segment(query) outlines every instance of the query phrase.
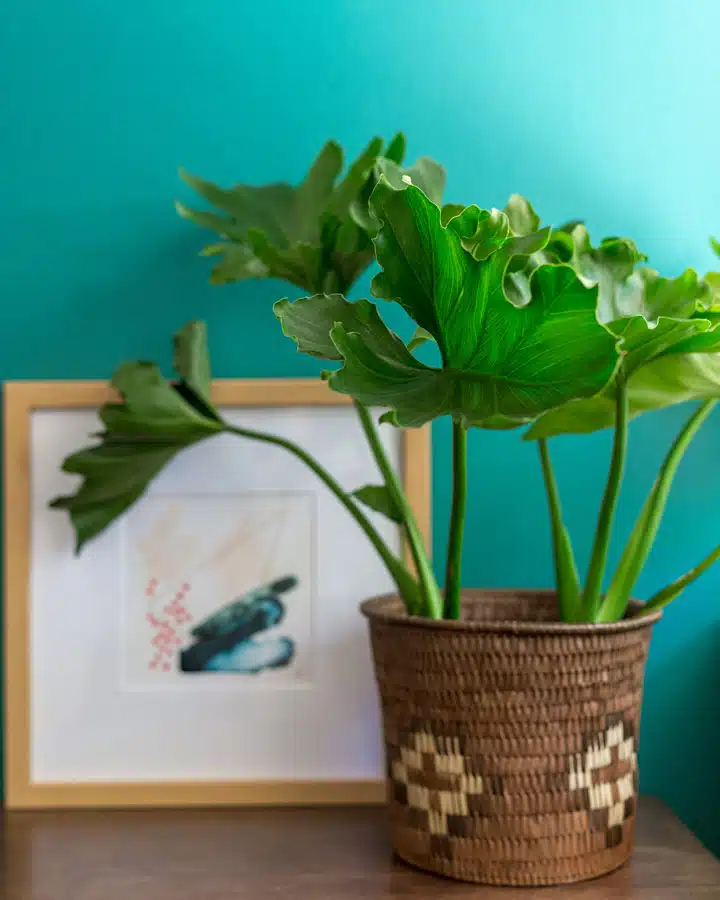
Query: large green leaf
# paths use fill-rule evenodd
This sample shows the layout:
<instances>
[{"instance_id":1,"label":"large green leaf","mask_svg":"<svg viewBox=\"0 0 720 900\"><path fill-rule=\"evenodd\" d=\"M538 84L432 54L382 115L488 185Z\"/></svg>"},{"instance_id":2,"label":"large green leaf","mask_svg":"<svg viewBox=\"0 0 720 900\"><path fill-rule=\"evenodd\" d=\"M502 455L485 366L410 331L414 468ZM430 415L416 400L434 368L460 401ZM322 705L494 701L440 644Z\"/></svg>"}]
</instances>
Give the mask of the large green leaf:
<instances>
[{"instance_id":1,"label":"large green leaf","mask_svg":"<svg viewBox=\"0 0 720 900\"><path fill-rule=\"evenodd\" d=\"M113 377L112 384L121 396L122 402L105 404L98 415L105 429L98 435L100 442L73 454L64 461L63 471L83 477L82 482L74 494L55 498L51 506L68 511L75 531L77 551L106 528L142 496L150 482L181 450L224 430L224 425L211 404L209 393L210 376L204 327L198 323L192 323L176 336L175 362L181 382L174 384L165 379L153 363L129 362L122 365Z\"/></svg>"},{"instance_id":2,"label":"large green leaf","mask_svg":"<svg viewBox=\"0 0 720 900\"><path fill-rule=\"evenodd\" d=\"M380 170L391 172L401 178L406 171L436 199L444 181L444 170L431 160L421 159L407 170L400 169L405 149L405 137L399 133L390 142L383 157L383 139L375 137L349 167L343 178L337 181L344 165L341 147L332 140L325 145L303 182L296 187L283 183L260 186L240 185L226 189L187 173L182 173L186 182L219 211L196 211L181 203L176 204L179 214L203 227L215 231L224 240L208 245L203 254L219 258L212 272L211 282L219 284L250 278L280 278L309 291L347 290L374 258L371 236L378 228L368 204Z\"/></svg>"},{"instance_id":3,"label":"large green leaf","mask_svg":"<svg viewBox=\"0 0 720 900\"><path fill-rule=\"evenodd\" d=\"M440 209L415 185L404 183L399 191L383 178L373 194L373 207L383 223L376 240L378 259L384 271L373 281L374 294L398 301L423 330L437 341L444 362L440 369L422 364L385 324L368 300L350 304L341 297L318 295L290 304L285 301L276 309L286 333L297 340L301 349L329 358L342 357L343 367L327 376L332 387L366 404L391 407L390 419L399 425L417 426L447 413L466 424L510 427L576 396L595 395L612 375L618 358L614 338L596 321L596 290L584 286L569 266L539 266L530 279L532 300L524 309L516 308L507 299L503 287L506 269L518 246L541 245L548 233L528 239L509 230L505 219L471 206L442 227ZM326 340L328 331L335 354Z\"/></svg>"}]
</instances>

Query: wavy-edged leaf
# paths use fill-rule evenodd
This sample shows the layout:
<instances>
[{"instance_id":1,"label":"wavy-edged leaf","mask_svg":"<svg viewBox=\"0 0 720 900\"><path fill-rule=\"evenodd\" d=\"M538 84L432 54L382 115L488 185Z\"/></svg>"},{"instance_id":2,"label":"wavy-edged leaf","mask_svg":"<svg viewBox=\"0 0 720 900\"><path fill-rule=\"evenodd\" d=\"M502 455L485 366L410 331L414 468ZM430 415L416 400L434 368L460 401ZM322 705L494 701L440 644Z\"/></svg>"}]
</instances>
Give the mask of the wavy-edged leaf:
<instances>
[{"instance_id":1,"label":"wavy-edged leaf","mask_svg":"<svg viewBox=\"0 0 720 900\"><path fill-rule=\"evenodd\" d=\"M513 232L520 237L530 238L534 242L538 240L538 236L543 236L541 246L533 246L533 243L526 243L526 251L523 256L522 243L518 243L515 257L511 259L506 276L504 287L507 297L518 307L526 305L530 300L530 289L529 280L534 270L540 265L549 264L557 265L572 262L575 250L572 233L582 222L573 221L561 226L550 228L546 238L547 227L541 227L540 220L531 203L521 195L515 194L510 197L504 211Z\"/></svg>"},{"instance_id":2,"label":"wavy-edged leaf","mask_svg":"<svg viewBox=\"0 0 720 900\"><path fill-rule=\"evenodd\" d=\"M144 362L124 363L113 376L112 382L123 402L105 404L98 413L105 430L99 435L100 442L69 456L62 465L65 472L82 476L82 482L74 494L56 498L50 506L68 511L75 531L77 553L88 542L103 531L141 497L152 480L182 449L223 431L225 427L209 400L209 373L204 329L193 323L177 335L176 342L176 361L182 381L176 386L164 378L155 364Z\"/></svg>"},{"instance_id":3,"label":"wavy-edged leaf","mask_svg":"<svg viewBox=\"0 0 720 900\"><path fill-rule=\"evenodd\" d=\"M366 506L376 512L378 512L395 522L399 524L403 522L403 515L386 486L382 485L366 485L353 492L353 495Z\"/></svg>"},{"instance_id":4,"label":"wavy-edged leaf","mask_svg":"<svg viewBox=\"0 0 720 900\"><path fill-rule=\"evenodd\" d=\"M450 220L461 214L466 208L463 204L449 203L442 206L441 211L440 220L443 227L447 226Z\"/></svg>"},{"instance_id":5,"label":"wavy-edged leaf","mask_svg":"<svg viewBox=\"0 0 720 900\"><path fill-rule=\"evenodd\" d=\"M518 194L513 194L509 199L504 211L508 219L513 231L517 234L523 235L535 232L540 229L540 218L535 211L531 203L524 197Z\"/></svg>"}]
</instances>

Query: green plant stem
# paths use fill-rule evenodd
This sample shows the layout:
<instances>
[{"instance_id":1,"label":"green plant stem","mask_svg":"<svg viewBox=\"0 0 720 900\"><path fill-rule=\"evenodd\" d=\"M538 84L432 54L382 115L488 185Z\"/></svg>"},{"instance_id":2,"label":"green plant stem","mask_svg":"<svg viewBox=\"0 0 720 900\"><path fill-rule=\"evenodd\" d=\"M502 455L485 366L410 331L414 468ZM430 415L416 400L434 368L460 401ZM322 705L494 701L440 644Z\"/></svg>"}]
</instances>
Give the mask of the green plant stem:
<instances>
[{"instance_id":1,"label":"green plant stem","mask_svg":"<svg viewBox=\"0 0 720 900\"><path fill-rule=\"evenodd\" d=\"M717 400L706 400L696 409L678 435L666 456L656 479L643 506L623 553L601 609L601 621L613 621L622 617L629 602L632 592L650 553L660 525L673 480L686 451L695 435L716 405Z\"/></svg>"},{"instance_id":2,"label":"green plant stem","mask_svg":"<svg viewBox=\"0 0 720 900\"><path fill-rule=\"evenodd\" d=\"M417 521L406 497L397 475L390 463L369 410L361 403L353 401L364 432L387 489L402 517L402 523L420 582L425 608L418 612L434 619L442 619L442 599L439 590Z\"/></svg>"},{"instance_id":3,"label":"green plant stem","mask_svg":"<svg viewBox=\"0 0 720 900\"><path fill-rule=\"evenodd\" d=\"M580 603L580 585L571 542L567 529L563 521L559 493L550 458L547 439L542 438L537 442L550 516L559 610L561 620L568 622L579 621L581 616Z\"/></svg>"},{"instance_id":4,"label":"green plant stem","mask_svg":"<svg viewBox=\"0 0 720 900\"><path fill-rule=\"evenodd\" d=\"M686 574L655 594L651 598L636 615L642 615L659 609L665 606L673 600L688 586L712 566L720 557L720 544L698 564L690 570Z\"/></svg>"},{"instance_id":5,"label":"green plant stem","mask_svg":"<svg viewBox=\"0 0 720 900\"><path fill-rule=\"evenodd\" d=\"M458 620L461 614L462 568L462 552L467 502L467 429L461 423L453 422L452 431L452 470L453 478L449 536L448 541L445 591L444 608L444 618Z\"/></svg>"},{"instance_id":6,"label":"green plant stem","mask_svg":"<svg viewBox=\"0 0 720 900\"><path fill-rule=\"evenodd\" d=\"M616 414L615 431L611 461L605 490L599 514L597 528L583 598L583 616L586 621L595 621L600 605L608 551L612 530L612 526L622 481L627 450L628 416L628 401L626 380L622 370L618 375L616 390Z\"/></svg>"},{"instance_id":7,"label":"green plant stem","mask_svg":"<svg viewBox=\"0 0 720 900\"><path fill-rule=\"evenodd\" d=\"M419 601L418 584L402 561L394 555L367 517L331 474L309 454L292 441L278 436L236 426L226 425L226 431L235 435L280 447L291 453L308 467L325 485L335 496L346 509L368 538L388 569L396 584L399 592L409 606L417 607Z\"/></svg>"}]
</instances>

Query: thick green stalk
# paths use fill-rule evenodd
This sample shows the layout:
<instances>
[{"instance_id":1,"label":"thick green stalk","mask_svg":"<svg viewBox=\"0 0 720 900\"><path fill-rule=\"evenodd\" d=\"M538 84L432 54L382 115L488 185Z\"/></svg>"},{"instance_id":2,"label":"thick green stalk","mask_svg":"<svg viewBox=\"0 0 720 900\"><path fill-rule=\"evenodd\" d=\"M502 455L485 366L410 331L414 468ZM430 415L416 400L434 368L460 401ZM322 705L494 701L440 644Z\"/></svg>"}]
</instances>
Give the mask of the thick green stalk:
<instances>
[{"instance_id":1,"label":"thick green stalk","mask_svg":"<svg viewBox=\"0 0 720 900\"><path fill-rule=\"evenodd\" d=\"M679 434L667 454L634 527L621 558L601 609L601 621L613 621L623 616L633 590L650 553L659 528L674 477L686 451L692 440L716 404L717 400L707 400L696 409Z\"/></svg>"},{"instance_id":2,"label":"thick green stalk","mask_svg":"<svg viewBox=\"0 0 720 900\"><path fill-rule=\"evenodd\" d=\"M452 470L453 474L452 499L447 557L444 611L444 618L458 620L461 614L462 572L462 552L467 502L467 429L461 423L453 422L452 431L453 446L452 451Z\"/></svg>"},{"instance_id":3,"label":"thick green stalk","mask_svg":"<svg viewBox=\"0 0 720 900\"><path fill-rule=\"evenodd\" d=\"M418 584L402 561L394 555L370 521L350 495L346 493L334 477L309 454L292 441L274 435L234 426L226 425L226 430L231 433L243 437L281 447L295 456L315 473L346 509L368 538L385 564L397 586L399 592L410 608L417 609L420 601Z\"/></svg>"},{"instance_id":4,"label":"thick green stalk","mask_svg":"<svg viewBox=\"0 0 720 900\"><path fill-rule=\"evenodd\" d=\"M549 509L560 617L562 621L571 622L581 621L580 596L580 585L569 533L563 521L559 493L550 458L547 440L543 438L537 441Z\"/></svg>"},{"instance_id":5,"label":"thick green stalk","mask_svg":"<svg viewBox=\"0 0 720 900\"><path fill-rule=\"evenodd\" d=\"M616 416L614 442L607 482L599 514L597 528L583 598L583 618L587 621L595 621L600 605L608 551L611 537L613 521L621 486L627 450L628 416L627 387L624 374L619 372L616 388Z\"/></svg>"},{"instance_id":6,"label":"thick green stalk","mask_svg":"<svg viewBox=\"0 0 720 900\"><path fill-rule=\"evenodd\" d=\"M636 615L642 615L659 609L665 606L673 600L688 586L712 566L720 557L720 544L707 557L683 576L655 594L650 599Z\"/></svg>"},{"instance_id":7,"label":"thick green stalk","mask_svg":"<svg viewBox=\"0 0 720 900\"><path fill-rule=\"evenodd\" d=\"M401 484L386 454L369 410L363 405L355 401L355 405L362 427L387 489L402 518L402 523L420 582L425 608L419 611L409 609L409 612L423 614L435 619L442 619L442 600L424 542L414 514L408 502Z\"/></svg>"}]
</instances>

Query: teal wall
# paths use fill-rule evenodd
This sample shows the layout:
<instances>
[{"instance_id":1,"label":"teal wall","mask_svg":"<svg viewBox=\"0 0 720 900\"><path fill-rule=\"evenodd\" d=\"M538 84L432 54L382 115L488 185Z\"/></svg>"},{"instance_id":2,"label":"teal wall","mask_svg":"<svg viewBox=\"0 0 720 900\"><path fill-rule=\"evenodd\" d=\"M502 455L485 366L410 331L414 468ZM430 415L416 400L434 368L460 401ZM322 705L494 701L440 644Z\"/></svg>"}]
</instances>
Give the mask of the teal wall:
<instances>
[{"instance_id":1,"label":"teal wall","mask_svg":"<svg viewBox=\"0 0 720 900\"><path fill-rule=\"evenodd\" d=\"M449 168L448 199L501 207L510 191L528 194L548 222L584 216L595 235L630 234L665 274L712 265L706 237L720 230L718 91L720 6L715 0L609 0L605 2L493 3L481 0L265 0L258 4L240 0L6 0L0 7L0 170L1 378L103 378L126 356L168 359L168 335L189 317L204 316L209 322L217 376L286 376L316 372L279 333L269 304L288 289L274 282L215 289L206 286L206 265L195 257L203 236L173 215L172 198L184 194L175 174L180 165L219 181L297 180L324 139L334 135L354 152L372 134L406 130L412 154L430 153ZM720 787L716 762L720 753L720 566L670 611L656 633L649 672L642 755L644 790L661 793L705 840L720 851ZM552 576L544 504L534 451L512 435L476 434L472 438L472 502L465 581L475 585L550 585ZM681 573L720 540L719 417L700 434L679 475L656 552L639 588L641 597ZM557 441L554 449L569 522L585 561L608 456L608 434ZM625 536L667 444L686 412L671 411L634 423L619 532ZM448 494L448 430L442 423L435 432L436 553L443 545Z\"/></svg>"}]
</instances>

